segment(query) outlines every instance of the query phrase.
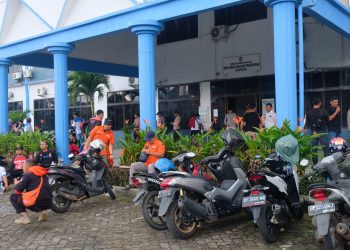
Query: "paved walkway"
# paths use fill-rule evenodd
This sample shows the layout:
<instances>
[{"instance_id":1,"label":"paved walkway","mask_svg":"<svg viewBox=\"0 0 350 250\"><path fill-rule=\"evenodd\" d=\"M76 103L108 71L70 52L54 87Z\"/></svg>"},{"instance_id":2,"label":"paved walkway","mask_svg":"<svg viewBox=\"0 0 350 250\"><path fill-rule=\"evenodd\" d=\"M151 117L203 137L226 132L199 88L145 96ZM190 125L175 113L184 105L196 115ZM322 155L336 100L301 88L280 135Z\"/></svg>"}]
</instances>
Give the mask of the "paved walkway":
<instances>
[{"instance_id":1,"label":"paved walkway","mask_svg":"<svg viewBox=\"0 0 350 250\"><path fill-rule=\"evenodd\" d=\"M322 249L322 245L316 243L312 236L312 227L309 218L305 218L301 223L294 222L280 237L278 243L271 245L265 243L252 223L246 220L245 215L240 215L227 218L213 224L204 226L192 239L185 241L175 239L166 231L155 231L148 227L143 220L139 207L135 207L130 201L131 197L119 196L116 201L111 201L108 197L102 196L93 198L73 205L68 213L58 215L50 210L48 222L36 222L38 215L31 213L33 223L28 225L15 225L14 221L17 217L8 200L9 194L0 195L0 249L246 249L299 249Z\"/></svg>"}]
</instances>

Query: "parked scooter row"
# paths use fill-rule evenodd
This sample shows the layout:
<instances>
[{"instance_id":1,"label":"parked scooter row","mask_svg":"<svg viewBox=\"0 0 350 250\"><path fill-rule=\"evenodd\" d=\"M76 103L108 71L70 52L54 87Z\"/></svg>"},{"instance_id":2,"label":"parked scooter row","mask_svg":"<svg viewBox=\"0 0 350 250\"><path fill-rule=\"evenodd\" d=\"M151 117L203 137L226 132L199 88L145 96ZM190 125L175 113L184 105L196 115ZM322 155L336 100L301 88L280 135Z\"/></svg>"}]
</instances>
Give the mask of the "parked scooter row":
<instances>
[{"instance_id":1,"label":"parked scooter row","mask_svg":"<svg viewBox=\"0 0 350 250\"><path fill-rule=\"evenodd\" d=\"M309 188L309 199L315 204L308 207L309 216L313 216L312 224L316 227L316 237L323 240L326 250L341 250L349 248L350 238L350 171L349 166L340 167L345 164L346 157L349 153L347 150L346 142L341 138L334 138L330 144L330 150L333 154L330 156L323 158L321 162L313 166L313 170L325 177L326 181L325 183L312 184Z\"/></svg>"},{"instance_id":2,"label":"parked scooter row","mask_svg":"<svg viewBox=\"0 0 350 250\"><path fill-rule=\"evenodd\" d=\"M235 150L239 147L243 140L238 131L228 130L221 135L225 145L217 155L208 157L202 160L200 164L205 164L216 178L216 182L204 178L200 176L173 176L165 178L160 185L161 189L158 195L160 202L158 213L159 217L165 218L168 229L176 238L187 239L193 236L201 223L212 222L222 217L235 214L244 210L248 213L252 213L254 220L257 224L265 240L269 242L275 242L280 225L284 227L292 218L300 219L303 215L299 199L295 163L294 159L285 160L289 157L285 154L283 146L278 154L271 155L271 158L265 160L261 169L255 172L248 173L249 179L245 173L241 162L234 154ZM293 152L299 159L298 143L287 136L281 139L282 145L288 145L288 150Z\"/></svg>"}]
</instances>

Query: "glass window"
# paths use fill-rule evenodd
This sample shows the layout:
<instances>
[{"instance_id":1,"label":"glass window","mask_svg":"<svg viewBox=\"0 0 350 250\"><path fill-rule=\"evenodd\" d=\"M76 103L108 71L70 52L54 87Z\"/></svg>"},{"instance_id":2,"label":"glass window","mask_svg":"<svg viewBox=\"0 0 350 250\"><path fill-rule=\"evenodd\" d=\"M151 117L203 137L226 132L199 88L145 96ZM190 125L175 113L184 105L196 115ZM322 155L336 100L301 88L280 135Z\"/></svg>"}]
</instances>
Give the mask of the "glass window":
<instances>
[{"instance_id":1,"label":"glass window","mask_svg":"<svg viewBox=\"0 0 350 250\"><path fill-rule=\"evenodd\" d=\"M339 87L340 85L340 76L339 71L335 71L337 72L325 72L325 87Z\"/></svg>"},{"instance_id":2,"label":"glass window","mask_svg":"<svg viewBox=\"0 0 350 250\"><path fill-rule=\"evenodd\" d=\"M114 103L115 102L115 98L113 97L115 97L115 93L108 93L107 95L108 103Z\"/></svg>"},{"instance_id":3,"label":"glass window","mask_svg":"<svg viewBox=\"0 0 350 250\"><path fill-rule=\"evenodd\" d=\"M308 89L312 89L323 88L323 73L321 72L317 73L307 73L305 76L306 88Z\"/></svg>"},{"instance_id":4,"label":"glass window","mask_svg":"<svg viewBox=\"0 0 350 250\"><path fill-rule=\"evenodd\" d=\"M261 77L261 90L264 91L275 91L275 80L273 75L271 76L265 76Z\"/></svg>"},{"instance_id":5,"label":"glass window","mask_svg":"<svg viewBox=\"0 0 350 250\"><path fill-rule=\"evenodd\" d=\"M241 93L242 91L241 87L242 85L242 80L240 79L236 79L238 80L229 80L226 82L227 92L230 93L234 94Z\"/></svg>"},{"instance_id":6,"label":"glass window","mask_svg":"<svg viewBox=\"0 0 350 250\"><path fill-rule=\"evenodd\" d=\"M19 102L9 102L8 105L8 111L11 112L23 112L23 102L21 101Z\"/></svg>"},{"instance_id":7,"label":"glass window","mask_svg":"<svg viewBox=\"0 0 350 250\"><path fill-rule=\"evenodd\" d=\"M267 9L265 5L257 1L253 1L248 3L236 5L231 7L220 9L215 11L215 26L221 25L225 25L229 26L231 25L249 22L267 18Z\"/></svg>"},{"instance_id":8,"label":"glass window","mask_svg":"<svg viewBox=\"0 0 350 250\"><path fill-rule=\"evenodd\" d=\"M243 85L242 83L243 88L243 92L246 93L255 93L259 92L259 79L257 78L246 78L244 79L243 80Z\"/></svg>"},{"instance_id":9,"label":"glass window","mask_svg":"<svg viewBox=\"0 0 350 250\"><path fill-rule=\"evenodd\" d=\"M350 70L345 70L347 71L343 71L343 85L348 86L350 86Z\"/></svg>"},{"instance_id":10,"label":"glass window","mask_svg":"<svg viewBox=\"0 0 350 250\"><path fill-rule=\"evenodd\" d=\"M211 84L211 92L212 96L218 96L225 95L227 92L226 86L226 82L224 81L217 81L219 82L215 82Z\"/></svg>"},{"instance_id":11,"label":"glass window","mask_svg":"<svg viewBox=\"0 0 350 250\"><path fill-rule=\"evenodd\" d=\"M191 16L185 17L173 20L167 21L164 24L164 30L158 35L157 39L157 43L158 45L175 42L190 39L197 38L198 36L198 17L197 15L193 15Z\"/></svg>"},{"instance_id":12,"label":"glass window","mask_svg":"<svg viewBox=\"0 0 350 250\"><path fill-rule=\"evenodd\" d=\"M343 90L342 93L341 107L342 107L341 111L342 119L342 126L344 127L348 127L347 122L347 113L350 108L350 90Z\"/></svg>"}]
</instances>

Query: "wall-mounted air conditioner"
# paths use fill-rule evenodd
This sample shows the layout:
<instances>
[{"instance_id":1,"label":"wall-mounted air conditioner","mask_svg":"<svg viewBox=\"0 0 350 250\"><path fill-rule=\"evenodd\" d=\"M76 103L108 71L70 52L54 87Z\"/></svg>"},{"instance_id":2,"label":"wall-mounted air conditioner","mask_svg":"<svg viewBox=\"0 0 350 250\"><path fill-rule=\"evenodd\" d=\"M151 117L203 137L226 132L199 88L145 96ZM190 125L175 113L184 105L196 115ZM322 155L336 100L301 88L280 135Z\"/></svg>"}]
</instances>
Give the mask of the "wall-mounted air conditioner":
<instances>
[{"instance_id":1,"label":"wall-mounted air conditioner","mask_svg":"<svg viewBox=\"0 0 350 250\"><path fill-rule=\"evenodd\" d=\"M210 34L212 39L214 40L218 40L224 38L226 38L228 35L228 31L227 26L223 25L218 25L220 26L216 26L211 29L211 33Z\"/></svg>"},{"instance_id":2,"label":"wall-mounted air conditioner","mask_svg":"<svg viewBox=\"0 0 350 250\"><path fill-rule=\"evenodd\" d=\"M31 78L32 76L32 71L30 70L24 70L23 73L23 77L26 78Z\"/></svg>"},{"instance_id":3,"label":"wall-mounted air conditioner","mask_svg":"<svg viewBox=\"0 0 350 250\"><path fill-rule=\"evenodd\" d=\"M14 97L14 93L12 92L8 92L8 99L13 99Z\"/></svg>"},{"instance_id":4,"label":"wall-mounted air conditioner","mask_svg":"<svg viewBox=\"0 0 350 250\"><path fill-rule=\"evenodd\" d=\"M15 80L21 79L22 77L22 72L15 72L12 74L12 78Z\"/></svg>"},{"instance_id":5,"label":"wall-mounted air conditioner","mask_svg":"<svg viewBox=\"0 0 350 250\"><path fill-rule=\"evenodd\" d=\"M128 80L128 84L130 87L137 88L138 88L139 83L138 82L136 78L131 77L130 76Z\"/></svg>"},{"instance_id":6,"label":"wall-mounted air conditioner","mask_svg":"<svg viewBox=\"0 0 350 250\"><path fill-rule=\"evenodd\" d=\"M37 93L39 97L40 95L42 97L47 95L47 89L44 87L37 89Z\"/></svg>"}]
</instances>

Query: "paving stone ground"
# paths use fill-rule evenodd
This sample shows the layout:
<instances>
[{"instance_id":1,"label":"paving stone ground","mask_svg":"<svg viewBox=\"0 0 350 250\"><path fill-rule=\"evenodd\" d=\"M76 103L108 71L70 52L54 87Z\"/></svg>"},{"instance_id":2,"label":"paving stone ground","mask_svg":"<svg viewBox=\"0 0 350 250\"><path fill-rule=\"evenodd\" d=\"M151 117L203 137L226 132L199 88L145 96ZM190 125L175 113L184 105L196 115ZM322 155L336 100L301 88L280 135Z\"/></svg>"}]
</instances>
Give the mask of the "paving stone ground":
<instances>
[{"instance_id":1,"label":"paving stone ground","mask_svg":"<svg viewBox=\"0 0 350 250\"><path fill-rule=\"evenodd\" d=\"M49 211L48 222L37 222L37 214L31 213L32 223L28 225L17 225L13 223L17 217L9 202L9 194L0 195L0 249L111 249L246 249L257 249L261 250L270 249L323 249L322 245L313 239L313 229L310 220L306 215L301 222L293 221L290 226L281 234L277 243L273 244L268 244L264 242L254 225L242 214L226 218L212 224L203 226L192 239L186 241L175 239L168 231L156 231L148 227L143 220L140 209L132 204L130 197L119 195L116 201L111 201L109 197L103 196L92 198L81 203L75 203L67 213L59 214Z\"/></svg>"}]
</instances>

